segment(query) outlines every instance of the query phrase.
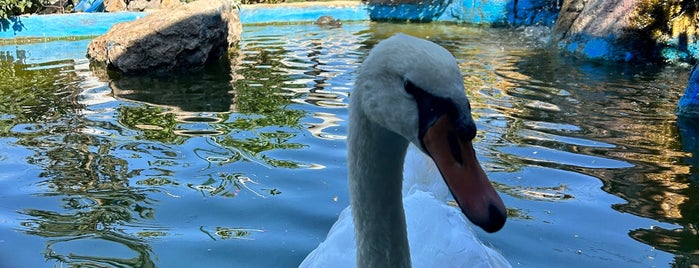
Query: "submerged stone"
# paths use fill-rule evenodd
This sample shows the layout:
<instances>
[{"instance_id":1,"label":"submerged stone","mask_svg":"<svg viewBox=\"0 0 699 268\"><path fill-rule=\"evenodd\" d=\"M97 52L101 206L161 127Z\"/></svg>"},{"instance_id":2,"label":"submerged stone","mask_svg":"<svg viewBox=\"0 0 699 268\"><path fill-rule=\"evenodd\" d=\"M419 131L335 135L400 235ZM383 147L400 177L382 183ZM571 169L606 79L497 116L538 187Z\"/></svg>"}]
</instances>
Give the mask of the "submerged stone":
<instances>
[{"instance_id":1,"label":"submerged stone","mask_svg":"<svg viewBox=\"0 0 699 268\"><path fill-rule=\"evenodd\" d=\"M315 22L315 24L322 26L331 27L340 27L342 23L341 22L339 19L335 19L334 17L325 15L318 18Z\"/></svg>"}]
</instances>

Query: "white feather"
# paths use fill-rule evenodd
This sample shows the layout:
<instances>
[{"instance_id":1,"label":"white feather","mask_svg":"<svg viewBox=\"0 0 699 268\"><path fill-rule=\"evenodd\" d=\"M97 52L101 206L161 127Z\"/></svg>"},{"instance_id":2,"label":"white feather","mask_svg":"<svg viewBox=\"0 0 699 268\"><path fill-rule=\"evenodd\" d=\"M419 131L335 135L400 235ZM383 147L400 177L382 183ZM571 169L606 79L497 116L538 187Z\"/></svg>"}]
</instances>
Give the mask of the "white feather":
<instances>
[{"instance_id":1,"label":"white feather","mask_svg":"<svg viewBox=\"0 0 699 268\"><path fill-rule=\"evenodd\" d=\"M433 162L427 156L411 145L408 151L404 168L403 202L408 230L408 236L413 267L511 267L506 258L497 251L483 244L477 237L471 228L471 224L458 209L447 204L450 194ZM354 226L350 207L346 207L341 213L339 217L330 230L325 241L323 242L306 257L299 267L356 267L356 251L354 233Z\"/></svg>"}]
</instances>

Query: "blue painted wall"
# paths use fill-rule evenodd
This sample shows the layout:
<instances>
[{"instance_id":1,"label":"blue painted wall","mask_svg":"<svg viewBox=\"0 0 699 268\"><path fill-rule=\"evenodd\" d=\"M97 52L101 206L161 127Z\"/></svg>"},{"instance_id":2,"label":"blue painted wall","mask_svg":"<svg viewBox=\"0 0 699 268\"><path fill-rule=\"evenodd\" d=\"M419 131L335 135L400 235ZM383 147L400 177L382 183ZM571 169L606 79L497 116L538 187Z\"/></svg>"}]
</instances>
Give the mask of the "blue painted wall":
<instances>
[{"instance_id":1,"label":"blue painted wall","mask_svg":"<svg viewBox=\"0 0 699 268\"><path fill-rule=\"evenodd\" d=\"M447 21L476 24L496 24L519 25L540 25L553 26L559 13L560 7L557 0L457 0L453 0L451 4L438 20Z\"/></svg>"},{"instance_id":2,"label":"blue painted wall","mask_svg":"<svg viewBox=\"0 0 699 268\"><path fill-rule=\"evenodd\" d=\"M6 31L0 31L0 38L33 37L53 37L82 36L99 35L104 33L115 23L127 21L132 21L138 18L145 16L145 13L135 12L119 12L115 13L85 13L63 14L44 15L22 16L14 18L12 28Z\"/></svg>"},{"instance_id":3,"label":"blue painted wall","mask_svg":"<svg viewBox=\"0 0 699 268\"><path fill-rule=\"evenodd\" d=\"M558 0L445 0L447 6L433 5L421 7L415 4L403 4L395 6L381 5L369 5L370 18L379 20L438 21L448 21L472 24L497 24L520 25L543 25L552 26L555 22L560 9Z\"/></svg>"},{"instance_id":4,"label":"blue painted wall","mask_svg":"<svg viewBox=\"0 0 699 268\"><path fill-rule=\"evenodd\" d=\"M258 24L276 22L312 22L321 16L330 15L342 21L356 21L369 20L366 5L359 5L352 7L314 6L305 6L303 7L297 6L279 5L281 6L251 8L243 6L239 13L242 24Z\"/></svg>"},{"instance_id":5,"label":"blue painted wall","mask_svg":"<svg viewBox=\"0 0 699 268\"><path fill-rule=\"evenodd\" d=\"M514 5L514 0L450 0L452 1L442 12L438 12L436 20L476 24L506 24L527 25L536 24L553 25L559 11L552 9L546 9L552 0L517 0L517 6ZM134 20L148 14L137 12L116 12L114 13L83 13L23 16L15 18L8 30L0 31L0 38L33 37L55 37L99 35L104 33L115 23ZM330 15L342 21L356 21L369 20L369 8L361 3L356 6L344 7L327 6L320 4L316 6L302 6L287 5L256 7L243 6L239 14L243 24L253 24L277 22L311 22L324 15ZM416 11L409 7L404 10L406 16L414 16Z\"/></svg>"},{"instance_id":6,"label":"blue painted wall","mask_svg":"<svg viewBox=\"0 0 699 268\"><path fill-rule=\"evenodd\" d=\"M99 35L104 33L114 24L121 22L134 20L147 15L147 13L139 12L116 12L112 13L81 13L65 14L43 15L21 16L13 19L11 27L7 30L0 32L0 38L35 37L55 37ZM286 6L255 8L242 8L239 14L242 23L247 24L279 22L293 22L314 21L319 17L325 15L331 15L336 18L345 21L369 20L365 5L352 7L312 6L308 7Z\"/></svg>"}]
</instances>

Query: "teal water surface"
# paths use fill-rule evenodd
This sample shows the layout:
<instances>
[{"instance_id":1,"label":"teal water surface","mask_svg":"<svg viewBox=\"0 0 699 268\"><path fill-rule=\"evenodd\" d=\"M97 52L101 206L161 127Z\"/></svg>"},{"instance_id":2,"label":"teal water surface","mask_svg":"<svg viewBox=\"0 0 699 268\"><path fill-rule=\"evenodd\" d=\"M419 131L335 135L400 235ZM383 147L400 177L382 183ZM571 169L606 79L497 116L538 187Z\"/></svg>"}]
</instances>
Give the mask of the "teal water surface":
<instances>
[{"instance_id":1,"label":"teal water surface","mask_svg":"<svg viewBox=\"0 0 699 268\"><path fill-rule=\"evenodd\" d=\"M227 63L198 74L155 78L111 78L101 67L91 66L84 56L87 41L64 41L0 48L0 267L294 267L322 241L341 210L348 205L345 159L348 97L359 65L372 45L398 31L430 39L449 49L458 58L479 131L475 146L482 164L510 210L510 218L503 230L491 235L478 230L479 238L501 251L515 267L688 267L699 264L697 229L699 192L691 122L678 121L674 108L687 80L688 69L678 67L610 66L568 58L543 45L546 29L492 29L440 24L383 24L362 22L345 24L340 28L322 28L312 25L246 26L239 52Z\"/></svg>"}]
</instances>

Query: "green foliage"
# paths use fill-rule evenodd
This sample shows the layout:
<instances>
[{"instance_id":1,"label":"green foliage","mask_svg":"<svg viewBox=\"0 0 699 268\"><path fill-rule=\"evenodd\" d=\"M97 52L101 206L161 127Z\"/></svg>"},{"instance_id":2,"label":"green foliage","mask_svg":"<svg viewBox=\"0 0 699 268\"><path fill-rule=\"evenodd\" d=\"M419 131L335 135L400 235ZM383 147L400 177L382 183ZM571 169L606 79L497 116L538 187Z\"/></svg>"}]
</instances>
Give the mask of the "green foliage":
<instances>
[{"instance_id":1,"label":"green foliage","mask_svg":"<svg viewBox=\"0 0 699 268\"><path fill-rule=\"evenodd\" d=\"M32 13L38 10L41 6L41 0L0 0L0 31L5 31L11 29L21 29L22 25L20 21L16 18L11 18L19 15L27 13Z\"/></svg>"},{"instance_id":2,"label":"green foliage","mask_svg":"<svg viewBox=\"0 0 699 268\"><path fill-rule=\"evenodd\" d=\"M10 17L20 15L26 13L30 13L36 11L41 5L41 0L0 0L0 20L6 20Z\"/></svg>"},{"instance_id":3,"label":"green foliage","mask_svg":"<svg viewBox=\"0 0 699 268\"><path fill-rule=\"evenodd\" d=\"M637 28L636 33L641 36L640 40L648 40L649 48L642 49L646 51L652 50L660 53L664 59L670 61L681 60L687 60L691 57L698 58L699 52L692 52L692 44L699 42L699 5L696 0L669 0L665 1L649 0L641 0L630 18L630 22L633 27Z\"/></svg>"}]
</instances>

